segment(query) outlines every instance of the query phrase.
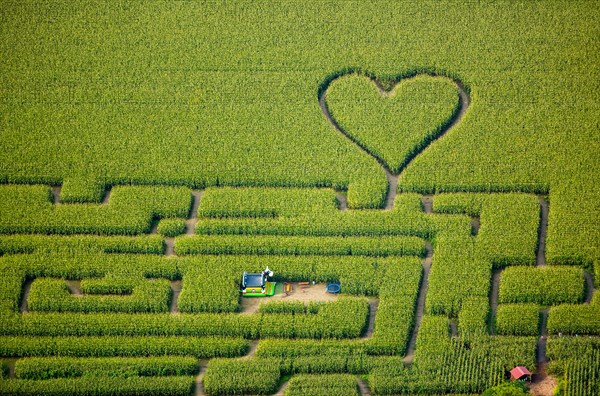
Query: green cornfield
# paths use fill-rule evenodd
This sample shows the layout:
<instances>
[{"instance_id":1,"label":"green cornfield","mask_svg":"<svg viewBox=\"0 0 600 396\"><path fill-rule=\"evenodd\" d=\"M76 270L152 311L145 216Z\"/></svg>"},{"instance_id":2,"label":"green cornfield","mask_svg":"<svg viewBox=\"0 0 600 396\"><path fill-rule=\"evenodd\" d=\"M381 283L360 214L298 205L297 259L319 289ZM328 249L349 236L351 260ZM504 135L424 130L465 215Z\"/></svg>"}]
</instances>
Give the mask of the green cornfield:
<instances>
[{"instance_id":1,"label":"green cornfield","mask_svg":"<svg viewBox=\"0 0 600 396\"><path fill-rule=\"evenodd\" d=\"M592 0L518 1L247 0L219 1L4 0L0 4L0 359L0 395L355 395L478 395L505 382L514 366L526 366L534 375L527 387L558 384L551 392L563 396L599 395L600 389L600 137L600 7ZM269 274L263 297L249 297L242 292L243 274Z\"/></svg>"}]
</instances>

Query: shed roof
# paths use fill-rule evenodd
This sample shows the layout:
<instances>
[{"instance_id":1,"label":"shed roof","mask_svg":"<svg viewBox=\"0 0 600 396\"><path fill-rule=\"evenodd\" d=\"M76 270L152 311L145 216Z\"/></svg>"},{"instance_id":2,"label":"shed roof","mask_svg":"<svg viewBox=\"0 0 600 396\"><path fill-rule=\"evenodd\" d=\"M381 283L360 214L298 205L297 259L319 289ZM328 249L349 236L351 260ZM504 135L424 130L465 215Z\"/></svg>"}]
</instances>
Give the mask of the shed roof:
<instances>
[{"instance_id":1,"label":"shed roof","mask_svg":"<svg viewBox=\"0 0 600 396\"><path fill-rule=\"evenodd\" d=\"M519 379L523 377L523 376L527 376L531 375L531 374L527 368L523 366L517 366L510 371L511 376L515 378L515 379Z\"/></svg>"}]
</instances>

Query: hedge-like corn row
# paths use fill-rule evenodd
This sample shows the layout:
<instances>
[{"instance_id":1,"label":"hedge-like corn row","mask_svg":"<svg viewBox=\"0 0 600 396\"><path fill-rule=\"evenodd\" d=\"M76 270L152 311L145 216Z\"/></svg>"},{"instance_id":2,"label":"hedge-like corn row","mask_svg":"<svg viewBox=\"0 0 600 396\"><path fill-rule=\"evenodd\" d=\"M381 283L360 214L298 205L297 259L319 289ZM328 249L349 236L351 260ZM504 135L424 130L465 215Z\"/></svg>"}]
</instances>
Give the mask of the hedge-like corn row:
<instances>
[{"instance_id":1,"label":"hedge-like corn row","mask_svg":"<svg viewBox=\"0 0 600 396\"><path fill-rule=\"evenodd\" d=\"M100 203L105 192L105 187L99 182L85 178L67 178L62 182L60 193L60 203Z\"/></svg>"},{"instance_id":2,"label":"hedge-like corn row","mask_svg":"<svg viewBox=\"0 0 600 396\"><path fill-rule=\"evenodd\" d=\"M164 376L176 376L193 375L198 372L198 361L195 357L177 356L169 356L134 358L123 357L115 358L84 358L54 357L38 357L18 359L15 364L15 375L16 379L45 380L55 378L69 378L87 375L118 377L130 377L141 376L145 377Z\"/></svg>"},{"instance_id":3,"label":"hedge-like corn row","mask_svg":"<svg viewBox=\"0 0 600 396\"><path fill-rule=\"evenodd\" d=\"M198 267L189 269L183 278L183 287L178 302L178 310L183 313L213 312L217 313L222 312L236 312L239 308L239 302L240 296L239 289L240 275L236 276L231 271L217 273L217 268L213 267L202 267Z\"/></svg>"},{"instance_id":4,"label":"hedge-like corn row","mask_svg":"<svg viewBox=\"0 0 600 396\"><path fill-rule=\"evenodd\" d=\"M488 333L487 321L490 309L489 304L489 299L486 297L473 297L462 300L461 309L458 315L458 329L461 335L469 337L476 336L487 335Z\"/></svg>"},{"instance_id":5,"label":"hedge-like corn row","mask_svg":"<svg viewBox=\"0 0 600 396\"><path fill-rule=\"evenodd\" d=\"M355 355L366 354L367 348L368 340L299 340L274 339L266 339L259 342L256 352L256 357L261 358L292 358L322 355L326 356Z\"/></svg>"},{"instance_id":6,"label":"hedge-like corn row","mask_svg":"<svg viewBox=\"0 0 600 396\"><path fill-rule=\"evenodd\" d=\"M563 303L577 303L583 301L585 294L585 283L582 269L573 267L548 266L533 268L512 267L504 270L501 275L499 291L499 303L536 303L542 305L555 305Z\"/></svg>"},{"instance_id":7,"label":"hedge-like corn row","mask_svg":"<svg viewBox=\"0 0 600 396\"><path fill-rule=\"evenodd\" d=\"M450 316L456 316L460 311L463 300L467 298L480 297L487 297L490 285L491 271L491 263L478 256L476 244L469 235L452 235L442 234L436 237L431 269L429 277L429 283L425 305L425 312L433 314L446 314Z\"/></svg>"},{"instance_id":8,"label":"hedge-like corn row","mask_svg":"<svg viewBox=\"0 0 600 396\"><path fill-rule=\"evenodd\" d=\"M346 374L312 375L301 374L292 377L285 392L285 396L309 396L313 395L330 396L360 396L358 389L356 377Z\"/></svg>"},{"instance_id":9,"label":"hedge-like corn row","mask_svg":"<svg viewBox=\"0 0 600 396\"><path fill-rule=\"evenodd\" d=\"M354 255L361 256L423 256L425 252L423 240L416 237L390 237L347 237L343 238L335 237L269 236L248 236L230 235L224 236L202 235L178 237L175 242L175 253L179 255L210 254L240 254L263 255L334 255L349 256Z\"/></svg>"},{"instance_id":10,"label":"hedge-like corn row","mask_svg":"<svg viewBox=\"0 0 600 396\"><path fill-rule=\"evenodd\" d=\"M539 331L540 306L533 304L503 304L498 306L495 318L495 328L496 334L501 335L532 336L538 335Z\"/></svg>"},{"instance_id":11,"label":"hedge-like corn row","mask_svg":"<svg viewBox=\"0 0 600 396\"><path fill-rule=\"evenodd\" d=\"M28 301L28 310L35 312L126 312L130 313L151 312L168 312L172 293L169 282L163 279L138 282L129 296L93 295L72 296L64 280L48 278L40 278L33 281ZM119 293L126 292L126 290L112 288L108 290L95 290L102 292L98 294Z\"/></svg>"},{"instance_id":12,"label":"hedge-like corn row","mask_svg":"<svg viewBox=\"0 0 600 396\"><path fill-rule=\"evenodd\" d=\"M548 232L546 247L546 259L551 263L567 265L579 265L590 268L593 263L598 261L600 257L600 234L598 218L595 214L600 213L600 200L596 197L600 196L600 186L597 182L597 172L590 170L596 168L589 168L589 173L579 175L575 177L569 177L564 182L553 185L550 196L551 208L549 215Z\"/></svg>"},{"instance_id":13,"label":"hedge-like corn row","mask_svg":"<svg viewBox=\"0 0 600 396\"><path fill-rule=\"evenodd\" d=\"M0 395L23 396L37 395L42 396L59 396L63 395L86 396L91 394L99 396L144 394L142 395L187 396L191 393L194 385L194 376L186 376L140 377L133 376L125 377L101 376L85 376L77 378L61 378L37 381L31 380L18 380L14 379L0 380Z\"/></svg>"},{"instance_id":14,"label":"hedge-like corn row","mask_svg":"<svg viewBox=\"0 0 600 396\"><path fill-rule=\"evenodd\" d=\"M280 376L280 371L279 366L276 361L253 360L212 359L209 363L206 373L203 379L205 391L209 396L224 395L243 395L252 394L265 395L275 393Z\"/></svg>"},{"instance_id":15,"label":"hedge-like corn row","mask_svg":"<svg viewBox=\"0 0 600 396\"><path fill-rule=\"evenodd\" d=\"M600 322L598 318L600 317L600 294L596 293L590 305L581 305L563 304L556 306L550 308L547 325L547 329L550 334L568 334L573 335L577 334L600 335Z\"/></svg>"},{"instance_id":16,"label":"hedge-like corn row","mask_svg":"<svg viewBox=\"0 0 600 396\"><path fill-rule=\"evenodd\" d=\"M245 315L231 314L182 314L178 315L158 314L94 314L58 313L17 315L11 316L3 314L6 324L0 330L0 334L9 335L46 336L147 336L192 336L196 337L213 336L220 336L254 338L267 337L304 338L355 338L360 336L366 325L368 310L365 300L342 299L336 302L324 304L320 309L318 314L304 314L300 315L278 314Z\"/></svg>"},{"instance_id":17,"label":"hedge-like corn row","mask_svg":"<svg viewBox=\"0 0 600 396\"><path fill-rule=\"evenodd\" d=\"M410 337L414 322L414 314L422 273L422 267L418 259L404 261L403 266L390 266L387 270L379 293L380 299L378 308L375 318L375 324L373 336L369 343L370 353L388 355L401 354L405 352Z\"/></svg>"},{"instance_id":18,"label":"hedge-like corn row","mask_svg":"<svg viewBox=\"0 0 600 396\"><path fill-rule=\"evenodd\" d=\"M501 267L509 265L530 265L535 263L535 255L537 246L540 206L536 196L525 194L476 194L455 193L436 195L433 201L435 213L463 213L473 216L480 217L481 226L477 235L477 246L478 254L492 262L495 267Z\"/></svg>"},{"instance_id":19,"label":"hedge-like corn row","mask_svg":"<svg viewBox=\"0 0 600 396\"><path fill-rule=\"evenodd\" d=\"M198 234L282 235L329 236L373 236L410 235L426 238L434 233L435 228L430 219L423 213L420 196L415 194L399 194L396 198L393 210L389 211L373 210L349 211L340 211L336 209L334 191L324 189L321 193L324 197L316 201L311 207L310 202L304 203L303 197L296 197L300 202L297 208L292 205L285 210L272 212L268 204L264 204L272 215L266 216L251 215L235 207L239 204L244 207L243 201L247 199L253 202L260 199L268 203L286 193L276 189L240 189L229 189L227 196L216 192L219 190L207 190L203 195L199 209L199 219L195 229ZM289 194L290 199L295 195Z\"/></svg>"},{"instance_id":20,"label":"hedge-like corn row","mask_svg":"<svg viewBox=\"0 0 600 396\"><path fill-rule=\"evenodd\" d=\"M52 356L93 357L133 357L138 356L187 355L199 358L226 357L242 356L248 350L248 342L240 338L210 337L83 337L33 337L1 336L0 341L0 356L9 357Z\"/></svg>"},{"instance_id":21,"label":"hedge-like corn row","mask_svg":"<svg viewBox=\"0 0 600 396\"><path fill-rule=\"evenodd\" d=\"M56 234L134 235L150 232L153 218L176 217L187 217L192 198L190 189L181 187L148 187L118 186L113 188L109 203L105 205L87 204L62 204L54 205L50 200L49 187L43 186L4 185L0 187L0 234L29 233Z\"/></svg>"},{"instance_id":22,"label":"hedge-like corn row","mask_svg":"<svg viewBox=\"0 0 600 396\"><path fill-rule=\"evenodd\" d=\"M9 369L8 362L4 361L5 360L0 360L0 380L4 378L10 377L9 376Z\"/></svg>"},{"instance_id":23,"label":"hedge-like corn row","mask_svg":"<svg viewBox=\"0 0 600 396\"><path fill-rule=\"evenodd\" d=\"M313 314L318 314L320 307L325 303L312 301L307 304L301 301L276 301L268 301L260 304L259 308L259 312L265 314L304 314L308 313Z\"/></svg>"},{"instance_id":24,"label":"hedge-like corn row","mask_svg":"<svg viewBox=\"0 0 600 396\"><path fill-rule=\"evenodd\" d=\"M341 298L337 301L324 304L320 307L317 315L312 314L296 315L274 314L263 314L260 328L259 338L275 337L292 338L330 338L339 339L360 337L367 324L368 314L368 305L366 299L350 298Z\"/></svg>"},{"instance_id":25,"label":"hedge-like corn row","mask_svg":"<svg viewBox=\"0 0 600 396\"><path fill-rule=\"evenodd\" d=\"M0 238L0 253L5 254L42 253L61 253L65 254L88 253L98 253L161 254L163 251L163 239L160 235L126 236L108 236L104 237L79 235L75 236L37 235L2 235Z\"/></svg>"},{"instance_id":26,"label":"hedge-like corn row","mask_svg":"<svg viewBox=\"0 0 600 396\"><path fill-rule=\"evenodd\" d=\"M337 203L334 190L329 189L267 188L234 188L224 187L222 188L207 188L203 193L198 210L198 216L208 218L267 218L299 216L304 214L317 213L334 214L337 208Z\"/></svg>"},{"instance_id":27,"label":"hedge-like corn row","mask_svg":"<svg viewBox=\"0 0 600 396\"><path fill-rule=\"evenodd\" d=\"M192 315L188 314L171 315L167 314L143 314L107 313L90 314L68 313L30 313L26 315L2 315L5 325L0 328L0 334L11 336L118 336L189 336L193 337L216 336L254 338L258 338L261 330L262 317L258 315L220 314L205 313Z\"/></svg>"},{"instance_id":28,"label":"hedge-like corn row","mask_svg":"<svg viewBox=\"0 0 600 396\"><path fill-rule=\"evenodd\" d=\"M187 227L186 221L182 219L167 218L160 221L157 227L157 232L161 235L165 237L175 237L182 234L186 231Z\"/></svg>"}]
</instances>

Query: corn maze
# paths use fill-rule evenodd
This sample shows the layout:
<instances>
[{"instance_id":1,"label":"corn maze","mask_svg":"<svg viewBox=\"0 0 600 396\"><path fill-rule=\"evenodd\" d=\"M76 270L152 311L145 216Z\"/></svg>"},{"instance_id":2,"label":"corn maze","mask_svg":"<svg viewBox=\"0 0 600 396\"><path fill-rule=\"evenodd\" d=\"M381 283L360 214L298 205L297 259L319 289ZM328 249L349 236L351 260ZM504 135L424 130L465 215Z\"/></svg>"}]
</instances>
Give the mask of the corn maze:
<instances>
[{"instance_id":1,"label":"corn maze","mask_svg":"<svg viewBox=\"0 0 600 396\"><path fill-rule=\"evenodd\" d=\"M592 2L457 4L449 2L386 3L340 2L64 2L6 2L0 8L0 234L0 395L269 395L302 396L427 395L478 395L509 380L509 370L524 365L534 374L528 384L536 395L594 396L600 394L600 295L595 291L600 277L598 82L600 12ZM262 271L266 266L274 272L273 282L294 284L293 291L259 299L241 296L241 273ZM313 297L328 283L340 284L341 294Z\"/></svg>"}]
</instances>

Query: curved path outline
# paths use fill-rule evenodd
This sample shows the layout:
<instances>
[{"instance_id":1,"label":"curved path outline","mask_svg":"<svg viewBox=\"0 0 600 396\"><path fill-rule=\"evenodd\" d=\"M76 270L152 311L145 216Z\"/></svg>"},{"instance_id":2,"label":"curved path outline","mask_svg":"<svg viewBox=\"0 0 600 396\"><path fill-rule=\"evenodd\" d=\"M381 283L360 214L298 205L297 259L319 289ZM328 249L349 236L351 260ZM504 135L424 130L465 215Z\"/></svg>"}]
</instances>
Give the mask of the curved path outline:
<instances>
[{"instance_id":1,"label":"curved path outline","mask_svg":"<svg viewBox=\"0 0 600 396\"><path fill-rule=\"evenodd\" d=\"M458 79L450 77L440 73L430 72L419 72L406 76L393 79L393 83L390 90L386 90L378 79L368 72L362 72L354 70L348 70L348 71L336 74L335 77L327 79L325 83L320 87L318 94L318 101L321 110L329 124L338 132L355 144L364 152L376 160L383 169L386 175L388 182L388 190L386 196L385 205L384 209L388 210L393 208L394 201L397 191L398 180L400 175L410 164L414 159L420 155L433 143L442 137L457 125L462 119L471 101L470 96L463 82ZM361 75L370 79L377 87L381 96L387 96L400 82L413 79L419 76L427 75L433 77L441 77L450 79L455 83L459 97L458 109L452 115L447 123L441 128L439 132L428 141L421 145L420 149L411 157L407 161L398 173L393 173L382 158L370 151L368 147L362 143L343 128L341 126L332 115L327 104L327 90L332 83L339 78L353 74Z\"/></svg>"}]
</instances>

